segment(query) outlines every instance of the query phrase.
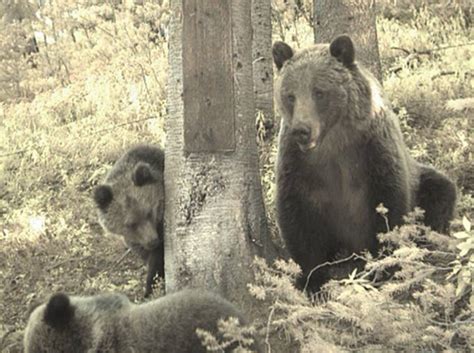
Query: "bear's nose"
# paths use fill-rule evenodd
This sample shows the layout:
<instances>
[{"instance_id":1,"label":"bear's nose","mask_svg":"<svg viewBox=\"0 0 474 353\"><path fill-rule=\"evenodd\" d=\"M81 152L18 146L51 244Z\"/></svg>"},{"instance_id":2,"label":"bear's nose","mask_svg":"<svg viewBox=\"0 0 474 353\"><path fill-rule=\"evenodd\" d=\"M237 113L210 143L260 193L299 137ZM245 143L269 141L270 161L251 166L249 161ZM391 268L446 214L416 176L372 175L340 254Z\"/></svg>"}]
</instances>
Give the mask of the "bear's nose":
<instances>
[{"instance_id":1,"label":"bear's nose","mask_svg":"<svg viewBox=\"0 0 474 353\"><path fill-rule=\"evenodd\" d=\"M299 125L294 127L292 132L293 136L297 139L297 142L301 144L305 144L309 143L311 136L311 129L309 126L305 125Z\"/></svg>"}]
</instances>

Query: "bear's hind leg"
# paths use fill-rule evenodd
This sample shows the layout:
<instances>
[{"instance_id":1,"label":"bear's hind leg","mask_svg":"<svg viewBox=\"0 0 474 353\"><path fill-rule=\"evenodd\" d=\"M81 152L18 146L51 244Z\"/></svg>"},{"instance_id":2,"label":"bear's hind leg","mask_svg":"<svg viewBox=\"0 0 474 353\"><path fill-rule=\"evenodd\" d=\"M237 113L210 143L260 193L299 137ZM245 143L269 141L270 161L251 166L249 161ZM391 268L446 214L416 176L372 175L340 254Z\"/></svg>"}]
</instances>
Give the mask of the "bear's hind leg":
<instances>
[{"instance_id":1,"label":"bear's hind leg","mask_svg":"<svg viewBox=\"0 0 474 353\"><path fill-rule=\"evenodd\" d=\"M453 182L448 179L447 177L431 167L420 165L419 185L416 197L417 201L416 205L425 210L424 223L437 232L446 233L449 227L449 223L453 216L456 199L456 188Z\"/></svg>"}]
</instances>

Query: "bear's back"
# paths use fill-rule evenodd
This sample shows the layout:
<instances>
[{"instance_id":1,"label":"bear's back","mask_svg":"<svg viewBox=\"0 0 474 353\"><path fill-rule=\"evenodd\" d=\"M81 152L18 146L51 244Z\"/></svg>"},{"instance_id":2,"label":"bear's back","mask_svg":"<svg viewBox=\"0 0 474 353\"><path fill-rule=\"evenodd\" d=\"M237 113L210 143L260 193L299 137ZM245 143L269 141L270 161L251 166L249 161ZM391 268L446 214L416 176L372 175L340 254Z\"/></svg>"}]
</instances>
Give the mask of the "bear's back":
<instances>
[{"instance_id":1,"label":"bear's back","mask_svg":"<svg viewBox=\"0 0 474 353\"><path fill-rule=\"evenodd\" d=\"M243 314L231 303L219 296L202 290L184 290L177 293L167 295L154 301L138 306L126 314L129 327L129 335L136 338L137 345L152 343L154 347L142 346L133 347L141 352L163 352L188 353L207 352L196 333L196 329L199 328L210 332L219 337L216 333L218 320L234 317L239 319L240 324L246 324ZM154 336L154 340L149 339Z\"/></svg>"}]
</instances>

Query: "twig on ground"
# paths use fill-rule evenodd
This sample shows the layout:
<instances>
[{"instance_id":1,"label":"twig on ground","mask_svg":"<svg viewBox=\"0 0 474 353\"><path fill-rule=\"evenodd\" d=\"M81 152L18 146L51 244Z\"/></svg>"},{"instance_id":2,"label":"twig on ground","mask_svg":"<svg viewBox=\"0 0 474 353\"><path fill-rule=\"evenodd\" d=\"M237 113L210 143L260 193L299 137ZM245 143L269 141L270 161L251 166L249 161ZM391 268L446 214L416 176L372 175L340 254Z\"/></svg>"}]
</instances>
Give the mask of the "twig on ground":
<instances>
[{"instance_id":1,"label":"twig on ground","mask_svg":"<svg viewBox=\"0 0 474 353\"><path fill-rule=\"evenodd\" d=\"M121 263L126 256L130 253L132 249L130 248L128 248L121 256L120 258L113 263L113 266L115 266Z\"/></svg>"},{"instance_id":2,"label":"twig on ground","mask_svg":"<svg viewBox=\"0 0 474 353\"><path fill-rule=\"evenodd\" d=\"M271 321L273 317L275 309L275 308L273 305L272 308L269 314L266 327L265 343L267 347L268 348L267 353L271 353L271 345L269 339L270 333L270 329Z\"/></svg>"},{"instance_id":3,"label":"twig on ground","mask_svg":"<svg viewBox=\"0 0 474 353\"><path fill-rule=\"evenodd\" d=\"M402 51L408 55L412 54L425 55L429 55L436 51L438 51L455 48L466 46L474 45L474 42L466 42L468 43L463 43L459 44L433 48L419 51L415 49L411 51L405 48L397 47L390 47L390 49Z\"/></svg>"},{"instance_id":4,"label":"twig on ground","mask_svg":"<svg viewBox=\"0 0 474 353\"><path fill-rule=\"evenodd\" d=\"M410 51L404 48L398 47L390 47L390 49L403 51L405 53L408 55L410 54Z\"/></svg>"},{"instance_id":5,"label":"twig on ground","mask_svg":"<svg viewBox=\"0 0 474 353\"><path fill-rule=\"evenodd\" d=\"M453 327L465 325L469 325L474 324L474 319L469 319L460 321L448 322L442 322L431 319L427 319L430 320L428 321L436 325L446 327Z\"/></svg>"},{"instance_id":6,"label":"twig on ground","mask_svg":"<svg viewBox=\"0 0 474 353\"><path fill-rule=\"evenodd\" d=\"M12 155L21 154L29 150L30 149L21 149L23 150L19 150L12 152L0 155L0 159L1 158L7 157Z\"/></svg>"},{"instance_id":7,"label":"twig on ground","mask_svg":"<svg viewBox=\"0 0 474 353\"><path fill-rule=\"evenodd\" d=\"M440 77L449 75L453 75L456 74L456 71L442 71L432 76L431 79L433 80Z\"/></svg>"},{"instance_id":8,"label":"twig on ground","mask_svg":"<svg viewBox=\"0 0 474 353\"><path fill-rule=\"evenodd\" d=\"M157 119L157 117L155 116L151 116L153 117L149 117L135 120L125 122L120 124L116 124L110 127L93 132L94 135L99 133L112 130L118 127L119 127L135 123L148 120Z\"/></svg>"}]
</instances>

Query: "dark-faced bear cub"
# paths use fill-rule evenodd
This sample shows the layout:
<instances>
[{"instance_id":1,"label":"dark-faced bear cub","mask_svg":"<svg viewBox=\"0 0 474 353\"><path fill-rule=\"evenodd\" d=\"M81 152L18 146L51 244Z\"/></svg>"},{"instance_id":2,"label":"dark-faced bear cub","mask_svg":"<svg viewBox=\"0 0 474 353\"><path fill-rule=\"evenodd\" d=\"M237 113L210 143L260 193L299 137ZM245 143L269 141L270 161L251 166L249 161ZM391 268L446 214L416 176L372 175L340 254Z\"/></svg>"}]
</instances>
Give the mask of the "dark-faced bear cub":
<instances>
[{"instance_id":1,"label":"dark-faced bear cub","mask_svg":"<svg viewBox=\"0 0 474 353\"><path fill-rule=\"evenodd\" d=\"M240 325L247 323L241 311L228 301L217 295L201 290L185 290L139 305L133 304L122 294L102 294L88 297L70 296L60 293L54 295L45 303L34 309L29 318L24 337L24 345L25 353L86 353L90 352L137 353L202 353L207 352L196 332L198 328L208 331L221 340L222 336L218 331L217 324L219 319L237 318ZM260 351L255 340L251 351ZM234 347L230 346L225 352L231 352Z\"/></svg>"},{"instance_id":2,"label":"dark-faced bear cub","mask_svg":"<svg viewBox=\"0 0 474 353\"><path fill-rule=\"evenodd\" d=\"M128 150L114 165L106 177L102 184L98 185L94 192L94 199L98 209L99 221L103 228L112 233L123 236L126 243L146 261L148 265L145 294L147 297L152 291L152 285L157 275L164 278L164 257L163 234L164 200L164 151L158 147L147 145L139 145Z\"/></svg>"}]
</instances>

